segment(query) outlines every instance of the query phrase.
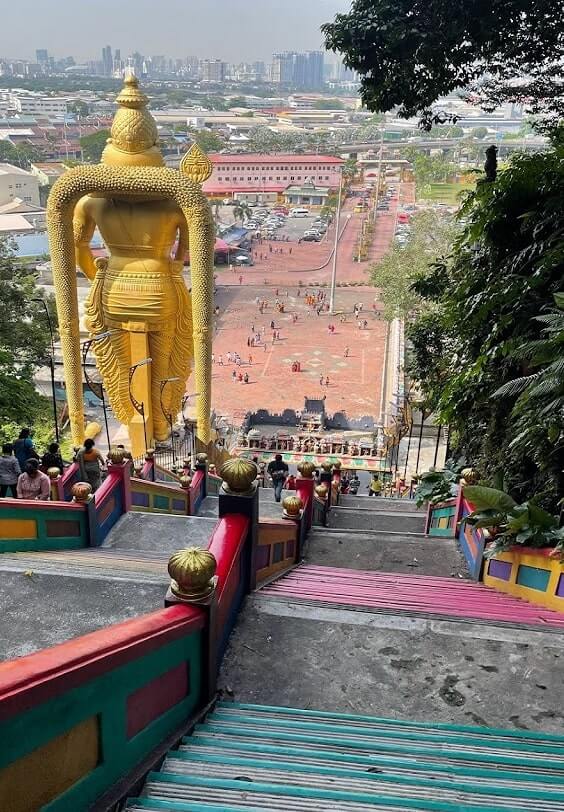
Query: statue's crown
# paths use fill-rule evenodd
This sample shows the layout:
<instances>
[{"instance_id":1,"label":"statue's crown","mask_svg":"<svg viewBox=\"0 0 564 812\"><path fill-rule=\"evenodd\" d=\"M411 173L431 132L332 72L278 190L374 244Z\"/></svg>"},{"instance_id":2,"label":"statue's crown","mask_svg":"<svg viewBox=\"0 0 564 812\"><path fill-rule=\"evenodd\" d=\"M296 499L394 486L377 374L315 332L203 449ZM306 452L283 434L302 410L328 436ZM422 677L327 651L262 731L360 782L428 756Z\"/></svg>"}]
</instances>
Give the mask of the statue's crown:
<instances>
[{"instance_id":1,"label":"statue's crown","mask_svg":"<svg viewBox=\"0 0 564 812\"><path fill-rule=\"evenodd\" d=\"M116 99L119 107L114 117L111 129L111 138L109 139L102 155L102 163L117 166L164 166L163 156L157 146L158 134L155 121L147 109L148 98L139 88L139 81L134 75L130 75L125 78L123 87Z\"/></svg>"}]
</instances>

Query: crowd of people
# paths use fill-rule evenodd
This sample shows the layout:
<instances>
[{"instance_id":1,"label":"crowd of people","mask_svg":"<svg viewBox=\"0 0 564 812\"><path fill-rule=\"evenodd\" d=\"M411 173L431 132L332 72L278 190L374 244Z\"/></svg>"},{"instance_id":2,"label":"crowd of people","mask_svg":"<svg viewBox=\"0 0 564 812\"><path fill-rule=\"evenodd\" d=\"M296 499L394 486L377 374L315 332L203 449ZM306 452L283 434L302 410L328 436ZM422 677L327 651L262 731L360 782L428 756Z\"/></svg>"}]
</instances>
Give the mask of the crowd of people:
<instances>
[{"instance_id":1,"label":"crowd of people","mask_svg":"<svg viewBox=\"0 0 564 812\"><path fill-rule=\"evenodd\" d=\"M28 428L22 428L17 439L12 443L3 443L0 459L0 498L13 498L45 501L50 498L50 479L48 475L49 470L56 468L61 474L70 463L63 460L58 442L52 442L41 456L33 440L33 432ZM77 450L72 461L78 463L80 480L90 484L94 493L100 486L105 466L104 456L95 446L94 440L86 439L82 447Z\"/></svg>"}]
</instances>

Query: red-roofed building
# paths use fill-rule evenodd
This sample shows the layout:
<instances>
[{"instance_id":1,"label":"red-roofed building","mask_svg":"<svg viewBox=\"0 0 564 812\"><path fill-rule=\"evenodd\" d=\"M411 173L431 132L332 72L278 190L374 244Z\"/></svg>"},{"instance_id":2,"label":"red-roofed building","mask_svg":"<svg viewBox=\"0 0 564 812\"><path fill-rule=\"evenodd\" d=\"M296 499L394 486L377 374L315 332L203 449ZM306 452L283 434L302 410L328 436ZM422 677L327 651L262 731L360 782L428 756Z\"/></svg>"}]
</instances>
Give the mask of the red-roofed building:
<instances>
[{"instance_id":1,"label":"red-roofed building","mask_svg":"<svg viewBox=\"0 0 564 812\"><path fill-rule=\"evenodd\" d=\"M203 186L204 191L210 198L230 198L250 202L270 202L282 200L285 190L291 186L300 186L307 180L315 185L332 189L338 189L341 168L344 159L331 156L319 155L263 154L211 154L209 157L213 165L213 173Z\"/></svg>"}]
</instances>

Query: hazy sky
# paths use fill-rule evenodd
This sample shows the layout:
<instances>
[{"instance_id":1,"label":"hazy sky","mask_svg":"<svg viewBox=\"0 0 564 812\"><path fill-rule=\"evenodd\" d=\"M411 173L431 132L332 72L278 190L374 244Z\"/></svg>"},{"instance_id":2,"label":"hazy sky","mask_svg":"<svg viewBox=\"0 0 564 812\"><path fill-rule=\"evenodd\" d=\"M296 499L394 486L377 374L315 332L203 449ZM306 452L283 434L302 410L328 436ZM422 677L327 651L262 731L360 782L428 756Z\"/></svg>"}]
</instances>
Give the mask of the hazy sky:
<instances>
[{"instance_id":1,"label":"hazy sky","mask_svg":"<svg viewBox=\"0 0 564 812\"><path fill-rule=\"evenodd\" d=\"M101 48L107 44L121 48L122 57L135 49L146 55L163 54L174 57L184 57L190 55L236 61L270 60L273 51L292 49L309 50L322 47L321 23L331 20L335 13L349 9L351 0L111 0L33 0L29 3L12 0L0 0L0 57L35 58L35 48L47 48L54 57L73 55L78 62L84 59L100 59Z\"/></svg>"}]
</instances>

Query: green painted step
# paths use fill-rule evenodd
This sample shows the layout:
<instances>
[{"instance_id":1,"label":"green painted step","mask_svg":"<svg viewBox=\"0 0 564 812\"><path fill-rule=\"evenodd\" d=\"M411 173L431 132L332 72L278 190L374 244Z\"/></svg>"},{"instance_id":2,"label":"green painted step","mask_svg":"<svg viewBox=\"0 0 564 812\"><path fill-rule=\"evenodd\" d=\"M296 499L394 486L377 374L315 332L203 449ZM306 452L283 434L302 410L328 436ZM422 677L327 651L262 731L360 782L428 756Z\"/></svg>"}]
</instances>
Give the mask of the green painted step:
<instances>
[{"instance_id":1,"label":"green painted step","mask_svg":"<svg viewBox=\"0 0 564 812\"><path fill-rule=\"evenodd\" d=\"M228 705L221 705L208 718L209 724L222 725L244 725L249 728L262 729L263 725L273 728L325 734L354 735L356 741L386 738L419 742L443 742L475 748L493 747L503 749L517 749L522 752L543 753L564 757L564 737L556 735L540 735L530 731L528 736L520 736L518 731L498 730L487 728L464 726L446 726L436 727L411 723L396 724L394 720L378 719L337 719L329 717L295 715L269 714L250 711L235 706L231 709Z\"/></svg>"},{"instance_id":2,"label":"green painted step","mask_svg":"<svg viewBox=\"0 0 564 812\"><path fill-rule=\"evenodd\" d=\"M405 788L402 796L391 796L384 787L372 792L334 789L329 779L324 788L289 783L279 784L268 781L252 781L242 770L238 779L206 777L193 774L187 775L162 772L149 774L144 793L149 799L170 800L192 802L203 800L215 803L227 803L237 806L244 802L252 808L292 812L318 812L322 810L340 810L344 812L372 812L376 810L428 810L434 812L460 812L465 809L474 812L499 812L503 809L509 809L513 812L562 812L561 802L540 801L536 799L529 801L512 801L510 806L502 806L498 798L469 804L459 798L453 801L444 801L437 797L438 793L432 798L425 798L410 792Z\"/></svg>"},{"instance_id":3,"label":"green painted step","mask_svg":"<svg viewBox=\"0 0 564 812\"><path fill-rule=\"evenodd\" d=\"M553 770L548 764L543 768L530 768L526 765L502 770L494 763L490 768L443 761L429 757L422 758L390 754L383 755L371 753L367 755L353 755L346 753L304 748L290 744L283 746L242 741L233 741L229 738L219 739L198 735L185 738L178 751L208 753L213 756L218 755L248 757L279 757L283 760L299 764L310 764L325 767L337 766L344 769L365 771L372 767L388 775L418 775L422 772L431 772L434 777L445 779L454 776L478 784L491 782L493 778L499 786L510 786L515 782L526 788L536 789L540 778L544 784L551 785L558 791L564 786L564 770Z\"/></svg>"},{"instance_id":4,"label":"green painted step","mask_svg":"<svg viewBox=\"0 0 564 812\"><path fill-rule=\"evenodd\" d=\"M558 744L564 748L564 735L549 733L539 733L535 731L493 728L473 725L460 725L449 723L423 722L407 720L391 719L366 715L341 713L311 709L290 708L282 706L259 705L229 701L219 701L213 712L213 716L241 712L261 718L276 718L303 719L315 721L335 723L342 722L347 728L354 724L359 724L372 727L379 724L384 726L426 731L440 731L441 736L444 731L477 734L487 736L505 737L510 739L523 740L531 739Z\"/></svg>"},{"instance_id":5,"label":"green painted step","mask_svg":"<svg viewBox=\"0 0 564 812\"><path fill-rule=\"evenodd\" d=\"M564 809L564 786L558 792L554 786L548 790L534 786L524 787L514 784L501 786L493 781L479 784L451 778L442 781L438 776L399 776L388 775L378 769L374 772L341 768L334 765L328 766L301 764L280 759L270 759L264 755L261 759L220 755L200 754L193 752L170 752L162 767L162 772L234 780L242 774L255 781L323 789L329 781L332 788L347 792L382 793L404 798L436 798L453 803L465 803L469 808L475 804L487 802L489 798L494 798L501 809L512 809L520 805L528 809L536 808L540 802L551 804L547 808Z\"/></svg>"},{"instance_id":6,"label":"green painted step","mask_svg":"<svg viewBox=\"0 0 564 812\"><path fill-rule=\"evenodd\" d=\"M531 732L383 719L366 716L221 702L177 749L168 753L159 772L150 773L141 797L127 803L130 810L185 812L245 812L255 810L271 812L370 812L377 810L416 812L562 812L564 808L564 736Z\"/></svg>"}]
</instances>

